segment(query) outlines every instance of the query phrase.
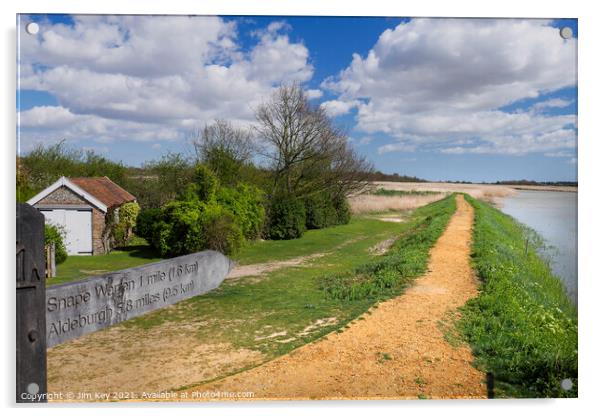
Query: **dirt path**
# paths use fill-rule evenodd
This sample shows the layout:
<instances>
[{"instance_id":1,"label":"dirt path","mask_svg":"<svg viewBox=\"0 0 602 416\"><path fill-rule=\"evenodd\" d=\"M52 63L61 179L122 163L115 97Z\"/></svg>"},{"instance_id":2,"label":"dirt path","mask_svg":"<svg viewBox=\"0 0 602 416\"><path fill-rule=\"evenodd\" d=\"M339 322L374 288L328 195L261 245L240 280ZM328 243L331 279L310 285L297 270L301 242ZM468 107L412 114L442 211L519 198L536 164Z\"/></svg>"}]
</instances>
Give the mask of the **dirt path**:
<instances>
[{"instance_id":1,"label":"dirt path","mask_svg":"<svg viewBox=\"0 0 602 416\"><path fill-rule=\"evenodd\" d=\"M235 266L230 272L226 278L227 279L235 279L243 277L257 276L283 268L297 266L314 259L319 258L331 253L327 252L323 252L321 253L317 253L310 255L298 257L286 260L252 264Z\"/></svg>"},{"instance_id":2,"label":"dirt path","mask_svg":"<svg viewBox=\"0 0 602 416\"><path fill-rule=\"evenodd\" d=\"M246 265L238 265L233 268L227 276L226 279L237 279L243 277L259 276L270 272L284 268L298 266L308 262L314 259L320 258L330 254L350 244L352 244L362 239L362 237L358 237L346 241L336 246L332 249L328 251L315 253L310 255L301 256L290 259L284 260L261 263L257 263Z\"/></svg>"},{"instance_id":3,"label":"dirt path","mask_svg":"<svg viewBox=\"0 0 602 416\"><path fill-rule=\"evenodd\" d=\"M443 325L458 307L477 294L477 283L469 263L470 246L473 209L462 197L457 196L457 210L445 231L432 250L428 274L416 280L414 286L397 298L384 302L354 322L349 329L341 333L333 333L318 341L300 348L292 353L245 372L191 389L188 393L213 391L228 392L253 392L254 399L285 399L402 398L485 398L486 394L483 374L470 365L474 358L466 345L451 345L445 338Z\"/></svg>"}]
</instances>

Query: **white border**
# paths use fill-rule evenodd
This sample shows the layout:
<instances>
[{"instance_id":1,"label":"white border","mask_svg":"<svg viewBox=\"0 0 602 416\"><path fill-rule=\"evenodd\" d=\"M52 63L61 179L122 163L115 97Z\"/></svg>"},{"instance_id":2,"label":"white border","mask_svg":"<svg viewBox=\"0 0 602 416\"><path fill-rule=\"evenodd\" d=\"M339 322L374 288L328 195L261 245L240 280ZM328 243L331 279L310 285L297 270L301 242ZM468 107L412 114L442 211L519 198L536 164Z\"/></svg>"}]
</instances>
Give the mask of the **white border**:
<instances>
[{"instance_id":1,"label":"white border","mask_svg":"<svg viewBox=\"0 0 602 416\"><path fill-rule=\"evenodd\" d=\"M67 187L79 196L83 198L95 206L100 210L105 213L107 212L107 206L100 201L89 193L84 190L80 187L73 183L67 178L63 176L54 183L39 193L28 200L27 203L31 205L35 204L62 186Z\"/></svg>"},{"instance_id":2,"label":"white border","mask_svg":"<svg viewBox=\"0 0 602 416\"><path fill-rule=\"evenodd\" d=\"M364 415L369 412L400 415L407 413L458 415L490 415L527 412L565 415L594 413L593 408L599 408L601 360L600 309L602 290L598 259L602 224L600 212L601 144L602 135L600 111L600 42L602 38L602 26L596 2L548 0L544 2L527 2L523 0L483 1L461 0L432 0L410 1L373 0L358 2L347 0L306 0L300 1L264 0L252 2L248 0L175 0L150 2L114 0L91 2L67 0L20 0L1 2L5 66L1 68L5 94L1 102L4 131L5 163L1 163L4 176L2 193L4 213L0 229L12 231L10 237L1 240L0 252L7 270L5 282L8 288L2 291L5 323L2 347L3 369L7 369L0 378L0 396L5 406L12 407L14 391L14 284L10 277L14 271L14 231L15 205L14 168L16 118L14 97L16 70L14 65L16 49L15 13L21 12L153 14L318 15L492 17L570 17L579 19L579 262L579 355L580 359L579 400L517 400L489 402L448 401L387 403L379 402L339 402L219 404L129 407L128 412L138 412L147 415L161 415L168 411L165 407L175 407L174 411L185 414L244 414L252 415L281 414L333 413L335 407L342 407L346 415ZM117 407L110 405L103 408L85 409L81 406L37 409L38 412L63 415L87 412L95 414Z\"/></svg>"}]
</instances>

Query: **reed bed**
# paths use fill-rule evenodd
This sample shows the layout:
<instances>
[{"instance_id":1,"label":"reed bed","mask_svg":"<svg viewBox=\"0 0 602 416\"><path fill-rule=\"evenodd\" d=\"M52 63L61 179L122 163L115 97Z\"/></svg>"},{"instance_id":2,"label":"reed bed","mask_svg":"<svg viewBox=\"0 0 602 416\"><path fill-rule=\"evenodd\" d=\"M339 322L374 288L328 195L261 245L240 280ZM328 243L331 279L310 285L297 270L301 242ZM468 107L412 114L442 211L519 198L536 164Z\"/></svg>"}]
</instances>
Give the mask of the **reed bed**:
<instances>
[{"instance_id":1,"label":"reed bed","mask_svg":"<svg viewBox=\"0 0 602 416\"><path fill-rule=\"evenodd\" d=\"M482 184L461 184L449 183L427 182L423 183L405 182L373 182L373 187L393 190L404 191L427 192L434 192L451 193L455 192L468 194L474 198L491 202L496 202L496 199L514 195L517 191L509 186Z\"/></svg>"},{"instance_id":2,"label":"reed bed","mask_svg":"<svg viewBox=\"0 0 602 416\"><path fill-rule=\"evenodd\" d=\"M450 193L438 193L436 194L413 195L401 196L389 196L365 194L350 197L349 201L352 213L355 214L381 213L381 212L411 210L421 207L442 199Z\"/></svg>"}]
</instances>

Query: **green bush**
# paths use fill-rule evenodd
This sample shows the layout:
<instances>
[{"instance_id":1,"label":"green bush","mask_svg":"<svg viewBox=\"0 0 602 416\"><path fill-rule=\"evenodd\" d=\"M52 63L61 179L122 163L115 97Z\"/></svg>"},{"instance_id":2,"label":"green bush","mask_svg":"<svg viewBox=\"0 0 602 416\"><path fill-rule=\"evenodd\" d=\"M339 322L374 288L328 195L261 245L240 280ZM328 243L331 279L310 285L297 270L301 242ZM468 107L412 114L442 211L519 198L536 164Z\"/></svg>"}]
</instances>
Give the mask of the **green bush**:
<instances>
[{"instance_id":1,"label":"green bush","mask_svg":"<svg viewBox=\"0 0 602 416\"><path fill-rule=\"evenodd\" d=\"M127 202L119 207L117 216L115 210L110 212L112 213L106 217L110 223L111 231L111 235L116 246L121 247L126 245L131 238L133 229L136 225L136 221L140 211L139 205L135 202ZM115 215L117 217L117 221L115 221Z\"/></svg>"},{"instance_id":2,"label":"green bush","mask_svg":"<svg viewBox=\"0 0 602 416\"><path fill-rule=\"evenodd\" d=\"M58 264L62 263L66 260L68 256L66 248L64 242L64 231L57 226L53 225L45 224L45 245L49 245L54 242L55 248L55 263Z\"/></svg>"},{"instance_id":3,"label":"green bush","mask_svg":"<svg viewBox=\"0 0 602 416\"><path fill-rule=\"evenodd\" d=\"M306 214L306 229L319 229L335 225L348 224L351 218L351 213L349 205L344 195L333 195L327 192L320 192L306 197L304 199Z\"/></svg>"},{"instance_id":4,"label":"green bush","mask_svg":"<svg viewBox=\"0 0 602 416\"><path fill-rule=\"evenodd\" d=\"M191 201L173 201L160 210L145 210L139 215L137 229L140 236L144 238L158 251L161 256L178 256L209 249L217 250L225 254L233 254L239 249L244 240L242 232L236 221L234 215L225 208L214 201L206 203Z\"/></svg>"},{"instance_id":5,"label":"green bush","mask_svg":"<svg viewBox=\"0 0 602 416\"><path fill-rule=\"evenodd\" d=\"M302 200L292 197L275 197L271 202L269 210L269 220L267 232L267 238L277 240L300 238L305 231L306 217L305 207Z\"/></svg>"},{"instance_id":6,"label":"green bush","mask_svg":"<svg viewBox=\"0 0 602 416\"><path fill-rule=\"evenodd\" d=\"M343 224L348 224L351 218L351 211L349 203L345 195L344 194L335 195L332 200L333 204L336 214L336 224L342 225Z\"/></svg>"},{"instance_id":7,"label":"green bush","mask_svg":"<svg viewBox=\"0 0 602 416\"><path fill-rule=\"evenodd\" d=\"M160 222L154 226L154 231L151 242L158 250L161 256L179 256L203 250L202 224L201 220L202 210L202 204L188 201L176 201L166 204L161 213L160 218Z\"/></svg>"},{"instance_id":8,"label":"green bush","mask_svg":"<svg viewBox=\"0 0 602 416\"><path fill-rule=\"evenodd\" d=\"M135 231L136 234L150 242L151 239L154 233L155 226L158 222L161 214L161 209L157 208L149 208L141 211L138 215L136 220Z\"/></svg>"},{"instance_id":9,"label":"green bush","mask_svg":"<svg viewBox=\"0 0 602 416\"><path fill-rule=\"evenodd\" d=\"M232 213L243 234L246 239L250 240L258 238L261 234L265 220L265 209L263 205L263 201L264 195L262 191L251 185L240 184L233 188L228 188L224 187L219 190L217 197L218 203L223 206Z\"/></svg>"},{"instance_id":10,"label":"green bush","mask_svg":"<svg viewBox=\"0 0 602 416\"><path fill-rule=\"evenodd\" d=\"M190 200L197 199L202 202L205 202L214 200L219 188L219 181L216 175L205 165L199 164L195 169L193 179L193 183L189 185L183 199Z\"/></svg>"},{"instance_id":11,"label":"green bush","mask_svg":"<svg viewBox=\"0 0 602 416\"><path fill-rule=\"evenodd\" d=\"M241 246L244 240L243 234L233 214L224 207L217 204L207 204L201 217L201 227L203 248L214 250L227 254L231 254L236 253Z\"/></svg>"},{"instance_id":12,"label":"green bush","mask_svg":"<svg viewBox=\"0 0 602 416\"><path fill-rule=\"evenodd\" d=\"M337 212L333 204L333 201L328 193L322 192L306 197L304 201L306 216L306 229L319 229L334 225L338 223Z\"/></svg>"}]
</instances>

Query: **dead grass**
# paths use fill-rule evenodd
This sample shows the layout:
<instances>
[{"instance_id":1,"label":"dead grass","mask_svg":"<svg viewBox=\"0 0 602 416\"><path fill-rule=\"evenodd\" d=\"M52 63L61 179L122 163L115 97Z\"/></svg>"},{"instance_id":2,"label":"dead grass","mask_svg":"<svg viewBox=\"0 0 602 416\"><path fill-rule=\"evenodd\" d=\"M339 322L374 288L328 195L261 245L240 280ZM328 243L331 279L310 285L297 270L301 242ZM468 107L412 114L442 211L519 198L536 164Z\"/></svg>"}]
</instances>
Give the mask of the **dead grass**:
<instances>
[{"instance_id":1,"label":"dead grass","mask_svg":"<svg viewBox=\"0 0 602 416\"><path fill-rule=\"evenodd\" d=\"M412 210L444 198L447 194L442 192L441 194L419 195L397 196L385 196L365 194L354 196L349 199L351 210L353 214L365 214L379 212Z\"/></svg>"},{"instance_id":2,"label":"dead grass","mask_svg":"<svg viewBox=\"0 0 602 416\"><path fill-rule=\"evenodd\" d=\"M509 186L484 184L465 184L443 183L434 182L416 183L409 182L405 183L399 182L373 182L374 187L392 190L407 191L424 191L448 193L458 192L467 194L475 198L492 202L496 202L496 199L506 197L515 194L516 190Z\"/></svg>"}]
</instances>

